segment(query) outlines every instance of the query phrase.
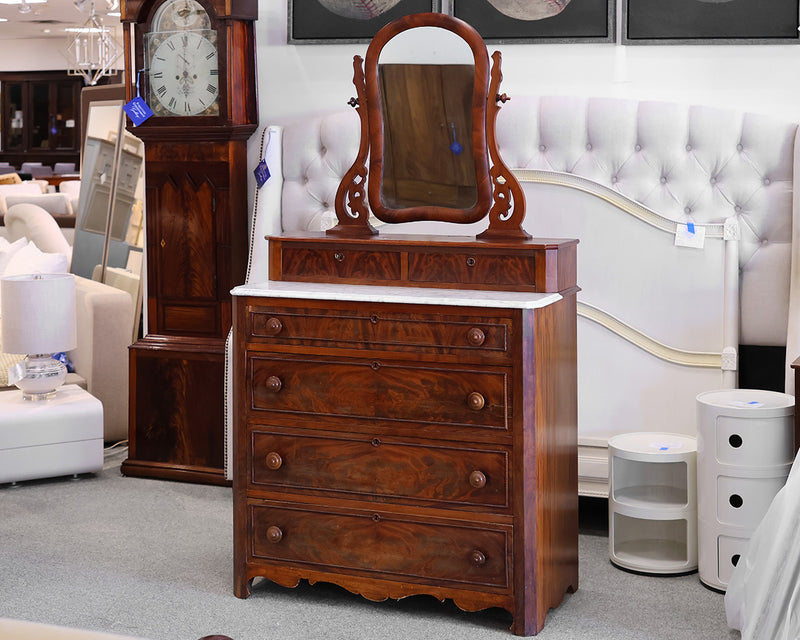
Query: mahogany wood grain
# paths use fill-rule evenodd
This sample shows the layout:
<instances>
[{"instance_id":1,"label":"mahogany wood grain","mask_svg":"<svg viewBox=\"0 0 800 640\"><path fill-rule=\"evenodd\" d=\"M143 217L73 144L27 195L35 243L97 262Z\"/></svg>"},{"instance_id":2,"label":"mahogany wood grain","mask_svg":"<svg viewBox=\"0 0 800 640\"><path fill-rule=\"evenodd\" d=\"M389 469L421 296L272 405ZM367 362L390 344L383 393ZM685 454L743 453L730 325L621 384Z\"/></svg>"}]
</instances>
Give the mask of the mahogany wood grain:
<instances>
[{"instance_id":1,"label":"mahogany wood grain","mask_svg":"<svg viewBox=\"0 0 800 640\"><path fill-rule=\"evenodd\" d=\"M383 252L350 250L346 251L340 248L324 249L286 247L282 254L282 271L289 278L314 273L338 279L356 279L373 278L389 281L399 281L401 276L401 255L400 251Z\"/></svg>"},{"instance_id":2,"label":"mahogany wood grain","mask_svg":"<svg viewBox=\"0 0 800 640\"><path fill-rule=\"evenodd\" d=\"M224 472L223 407L217 390L223 386L224 368L223 343L219 342L211 353L211 345L206 343L192 344L184 343L182 349L177 349L174 341L162 343L144 338L130 347L130 382L131 394L129 442L129 456L122 466L122 474L218 484L225 484Z\"/></svg>"},{"instance_id":3,"label":"mahogany wood grain","mask_svg":"<svg viewBox=\"0 0 800 640\"><path fill-rule=\"evenodd\" d=\"M577 407L576 399L577 379L577 328L576 297L572 294L555 304L539 309L525 318L519 352L523 383L530 391L524 403L524 428L515 432L517 454L532 449L537 452L535 457L518 457L515 462L516 477L521 478L529 490L516 496L525 534L516 537L515 557L523 563L524 569L517 574L519 591L526 594L526 600L517 600L517 609L514 613L514 632L519 635L531 635L543 628L547 610L558 606L567 592L575 592L578 587L578 547L564 543L578 538Z\"/></svg>"},{"instance_id":4,"label":"mahogany wood grain","mask_svg":"<svg viewBox=\"0 0 800 640\"><path fill-rule=\"evenodd\" d=\"M321 507L274 505L268 502L255 501L248 503L253 532L252 559L331 568L338 571L396 577L413 582L422 580L447 582L453 585L469 584L504 590L510 587L510 568L506 565L507 550L511 543L512 534L509 527L476 527L470 522L453 520L446 524L436 523L424 517L411 517L384 510L327 510ZM277 526L283 535L274 543L263 534L272 526ZM471 561L474 551L480 551L487 559L481 566Z\"/></svg>"},{"instance_id":5,"label":"mahogany wood grain","mask_svg":"<svg viewBox=\"0 0 800 640\"><path fill-rule=\"evenodd\" d=\"M507 448L497 447L493 449L442 443L427 443L424 447L416 440L391 436L370 437L351 434L320 435L298 431L290 432L255 428L251 431L252 487L254 491L263 486L301 492L324 492L349 497L357 495L366 500L402 499L422 503L436 503L454 506L479 506L505 510L510 506L508 489L509 457Z\"/></svg>"},{"instance_id":6,"label":"mahogany wood grain","mask_svg":"<svg viewBox=\"0 0 800 640\"><path fill-rule=\"evenodd\" d=\"M252 410L287 413L299 418L303 416L330 416L350 419L352 423L376 420L399 422L412 422L428 428L451 424L482 429L507 430L511 416L508 384L509 372L502 368L464 368L453 365L441 366L421 363L387 360L304 357L294 353L290 357L265 354L252 354L245 360L252 386L250 404ZM266 380L276 375L282 383L277 391L271 389ZM484 398L480 407L474 407L469 397L477 391Z\"/></svg>"},{"instance_id":7,"label":"mahogany wood grain","mask_svg":"<svg viewBox=\"0 0 800 640\"><path fill-rule=\"evenodd\" d=\"M338 282L352 284L379 284L401 286L549 292L558 292L575 288L577 279L575 261L577 240L540 238L521 240L515 238L485 242L466 237L448 237L389 235L366 239L308 233L304 234L286 234L270 237L270 279L312 282Z\"/></svg>"},{"instance_id":8,"label":"mahogany wood grain","mask_svg":"<svg viewBox=\"0 0 800 640\"><path fill-rule=\"evenodd\" d=\"M451 599L461 608L472 611L499 605L514 615L513 633L529 636L542 628L547 611L577 587L577 473L576 306L574 289L553 305L531 310L242 297L235 300L234 349L237 354L234 375L234 593L247 598L251 579L261 575L286 587L296 586L301 579L332 582L374 601L420 593ZM508 405L506 430L464 429L460 422L498 404L496 392L485 384L504 371L503 396ZM488 407L476 411L468 406L466 381L480 380ZM263 383L276 366L282 369L280 391L267 392ZM483 341L462 349L474 324L485 333ZM503 328L503 350L497 350L497 326ZM424 329L438 318L444 326L461 328ZM386 340L395 321L398 327L397 340ZM354 336L341 337L348 327L354 327Z\"/></svg>"},{"instance_id":9,"label":"mahogany wood grain","mask_svg":"<svg viewBox=\"0 0 800 640\"><path fill-rule=\"evenodd\" d=\"M363 310L356 310L346 304L330 301L323 307L299 311L296 307L274 306L266 314L259 306L248 308L247 323L249 340L267 345L292 345L313 347L357 349L367 351L410 351L415 353L456 354L464 361L475 354L481 362L494 357L498 363L510 362L509 345L510 318L501 316L429 314L398 312L395 305L374 304Z\"/></svg>"}]
</instances>

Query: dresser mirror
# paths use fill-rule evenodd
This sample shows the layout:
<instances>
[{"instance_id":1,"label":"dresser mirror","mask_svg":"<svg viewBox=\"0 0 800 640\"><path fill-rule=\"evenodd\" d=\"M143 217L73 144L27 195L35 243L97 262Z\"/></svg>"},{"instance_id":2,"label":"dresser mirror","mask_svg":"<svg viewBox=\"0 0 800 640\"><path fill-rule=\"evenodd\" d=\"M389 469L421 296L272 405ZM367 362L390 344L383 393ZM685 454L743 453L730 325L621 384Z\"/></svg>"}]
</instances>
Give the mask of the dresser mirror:
<instances>
[{"instance_id":1,"label":"dresser mirror","mask_svg":"<svg viewBox=\"0 0 800 640\"><path fill-rule=\"evenodd\" d=\"M397 223L428 220L468 224L490 217L490 224L482 239L528 238L521 228L525 207L521 188L498 156L494 134L494 120L500 103L508 98L498 94L500 79L500 54L495 52L491 69L484 41L470 25L456 18L436 12L404 16L381 29L369 45L364 62L359 55L354 58L354 82L358 96L350 101L361 117L361 143L357 159L343 179L336 197L337 226L328 232L333 235L376 235L368 220L370 211L382 222ZM441 51L453 52L442 60Z\"/></svg>"},{"instance_id":2,"label":"dresser mirror","mask_svg":"<svg viewBox=\"0 0 800 640\"><path fill-rule=\"evenodd\" d=\"M485 154L475 155L472 132L475 79L474 55L464 39L451 32L434 27L422 27L404 31L391 38L380 51L378 62L378 85L382 123L382 153L373 152L370 158L383 158L382 166L370 168L370 176L379 176L381 214L386 217L399 210L430 206L452 209L469 210L477 205L477 168L485 172L487 165Z\"/></svg>"},{"instance_id":3,"label":"dresser mirror","mask_svg":"<svg viewBox=\"0 0 800 640\"><path fill-rule=\"evenodd\" d=\"M443 13L424 13L405 16L382 27L368 47L365 60L355 55L353 67L356 96L350 100L360 119L360 141L357 157L340 182L334 201L337 225L325 231L289 232L269 237L269 275L271 280L412 287L436 287L537 292L564 291L576 286L572 266L576 251L577 239L532 238L523 228L525 200L520 184L498 154L495 130L496 117L508 96L499 92L501 53L488 54L482 38L469 24ZM476 235L460 234L451 226L444 235L430 232L449 223L487 225ZM380 235L371 221L382 221Z\"/></svg>"}]
</instances>

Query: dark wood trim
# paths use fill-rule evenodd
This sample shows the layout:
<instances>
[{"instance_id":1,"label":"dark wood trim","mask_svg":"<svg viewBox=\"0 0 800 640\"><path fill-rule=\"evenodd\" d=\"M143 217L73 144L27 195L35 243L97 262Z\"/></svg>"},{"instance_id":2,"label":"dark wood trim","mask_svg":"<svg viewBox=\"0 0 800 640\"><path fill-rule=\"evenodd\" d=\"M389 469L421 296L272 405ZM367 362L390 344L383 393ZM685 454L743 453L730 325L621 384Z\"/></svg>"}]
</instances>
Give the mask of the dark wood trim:
<instances>
[{"instance_id":1,"label":"dark wood trim","mask_svg":"<svg viewBox=\"0 0 800 640\"><path fill-rule=\"evenodd\" d=\"M133 477L152 478L175 481L223 486L232 486L231 482L225 479L224 470L210 467L194 467L178 465L171 463L164 463L127 459L122 463L121 468L122 475Z\"/></svg>"}]
</instances>

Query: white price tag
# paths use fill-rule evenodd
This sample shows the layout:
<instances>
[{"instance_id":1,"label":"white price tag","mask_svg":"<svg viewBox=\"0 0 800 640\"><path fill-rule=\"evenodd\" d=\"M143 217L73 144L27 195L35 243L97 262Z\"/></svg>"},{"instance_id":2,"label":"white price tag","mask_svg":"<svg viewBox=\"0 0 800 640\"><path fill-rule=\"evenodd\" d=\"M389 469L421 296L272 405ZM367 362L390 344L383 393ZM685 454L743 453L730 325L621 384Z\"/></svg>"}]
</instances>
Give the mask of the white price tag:
<instances>
[{"instance_id":1,"label":"white price tag","mask_svg":"<svg viewBox=\"0 0 800 640\"><path fill-rule=\"evenodd\" d=\"M705 233L705 227L699 226L693 223L684 224L682 223L677 223L675 239L675 246L679 246L702 249L704 245Z\"/></svg>"}]
</instances>

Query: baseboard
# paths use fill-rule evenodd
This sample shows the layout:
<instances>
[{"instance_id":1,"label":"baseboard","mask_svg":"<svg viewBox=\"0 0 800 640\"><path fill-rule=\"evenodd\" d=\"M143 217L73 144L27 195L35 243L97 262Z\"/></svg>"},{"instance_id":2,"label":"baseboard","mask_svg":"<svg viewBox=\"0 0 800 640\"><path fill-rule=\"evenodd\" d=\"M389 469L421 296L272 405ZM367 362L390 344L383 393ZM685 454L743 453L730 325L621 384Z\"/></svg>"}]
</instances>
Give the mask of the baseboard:
<instances>
[{"instance_id":1,"label":"baseboard","mask_svg":"<svg viewBox=\"0 0 800 640\"><path fill-rule=\"evenodd\" d=\"M602 438L579 437L578 444L578 493L582 496L608 498L608 451L607 440Z\"/></svg>"}]
</instances>

